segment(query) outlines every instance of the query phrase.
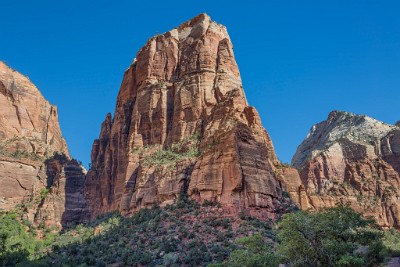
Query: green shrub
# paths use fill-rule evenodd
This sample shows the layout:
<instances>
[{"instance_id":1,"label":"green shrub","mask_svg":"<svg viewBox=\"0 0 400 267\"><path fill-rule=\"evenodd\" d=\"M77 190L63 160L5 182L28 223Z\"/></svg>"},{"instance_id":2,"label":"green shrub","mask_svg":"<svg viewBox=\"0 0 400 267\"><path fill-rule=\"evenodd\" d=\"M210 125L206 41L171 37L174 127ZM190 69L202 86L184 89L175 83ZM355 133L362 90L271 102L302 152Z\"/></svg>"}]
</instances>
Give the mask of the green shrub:
<instances>
[{"instance_id":1,"label":"green shrub","mask_svg":"<svg viewBox=\"0 0 400 267\"><path fill-rule=\"evenodd\" d=\"M390 230L385 232L383 239L383 244L387 249L389 253L392 257L400 257L400 233L398 230L392 229Z\"/></svg>"},{"instance_id":2,"label":"green shrub","mask_svg":"<svg viewBox=\"0 0 400 267\"><path fill-rule=\"evenodd\" d=\"M272 248L271 244L267 243L264 237L260 234L255 235L241 238L235 241L239 245L239 249L235 250L231 253L230 258L226 261L220 264L212 264L208 266L217 267L227 266L238 267L251 267L249 266L260 267L264 266L273 267L279 265L279 258L273 254Z\"/></svg>"},{"instance_id":3,"label":"green shrub","mask_svg":"<svg viewBox=\"0 0 400 267\"><path fill-rule=\"evenodd\" d=\"M368 219L364 219L361 214L355 212L350 208L346 206L340 206L338 207L325 209L319 212L314 213L303 211L284 215L282 220L278 225L280 229L278 235L280 242L278 248L278 253L284 257L285 261L293 266L362 266L366 264L373 264L382 260L380 240L383 234L375 228L377 227L374 221ZM369 254L356 254L357 249L361 246L370 246Z\"/></svg>"},{"instance_id":4,"label":"green shrub","mask_svg":"<svg viewBox=\"0 0 400 267\"><path fill-rule=\"evenodd\" d=\"M163 260L165 266L171 266L177 263L178 263L179 259L179 256L175 253L168 253L164 255Z\"/></svg>"},{"instance_id":5,"label":"green shrub","mask_svg":"<svg viewBox=\"0 0 400 267\"><path fill-rule=\"evenodd\" d=\"M31 231L27 231L27 227L29 229L30 225L25 225L21 223L17 216L16 212L5 212L0 214L0 266L13 266L19 263L24 262L28 260L37 258L40 254L41 249L42 245L41 241L36 240L34 235Z\"/></svg>"},{"instance_id":6,"label":"green shrub","mask_svg":"<svg viewBox=\"0 0 400 267\"><path fill-rule=\"evenodd\" d=\"M40 195L41 200L44 200L46 198L48 193L49 193L49 189L47 188L43 188L42 190L41 188Z\"/></svg>"},{"instance_id":7,"label":"green shrub","mask_svg":"<svg viewBox=\"0 0 400 267\"><path fill-rule=\"evenodd\" d=\"M153 146L142 148L133 148L131 153L141 155L144 165L153 166L173 166L178 162L184 159L196 158L200 156L200 152L199 147L200 139L198 135L192 135L178 142L174 143L168 147L159 147Z\"/></svg>"}]
</instances>

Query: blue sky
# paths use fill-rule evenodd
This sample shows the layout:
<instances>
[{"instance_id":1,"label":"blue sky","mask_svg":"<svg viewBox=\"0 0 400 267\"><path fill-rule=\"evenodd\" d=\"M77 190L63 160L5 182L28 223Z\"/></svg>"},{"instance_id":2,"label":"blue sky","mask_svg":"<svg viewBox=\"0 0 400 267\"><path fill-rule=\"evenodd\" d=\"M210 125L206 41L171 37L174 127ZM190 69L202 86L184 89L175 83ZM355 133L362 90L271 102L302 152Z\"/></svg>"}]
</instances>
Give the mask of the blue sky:
<instances>
[{"instance_id":1,"label":"blue sky","mask_svg":"<svg viewBox=\"0 0 400 267\"><path fill-rule=\"evenodd\" d=\"M22 1L0 1L0 26L0 59L27 76L35 83L50 102L58 106L62 131L67 140L71 154L87 165L89 161L92 141L99 136L100 126L107 113L114 111L115 102L124 71L149 37L169 30L200 13L207 12L213 20L226 25L234 45L234 50L241 73L244 87L249 103L258 109L264 125L271 136L278 156L283 162L290 162L292 156L312 125L325 119L331 110L341 110L368 115L388 123L400 120L400 1L339 0L291 1L287 0L261 1L188 0L184 1L76 1Z\"/></svg>"}]
</instances>

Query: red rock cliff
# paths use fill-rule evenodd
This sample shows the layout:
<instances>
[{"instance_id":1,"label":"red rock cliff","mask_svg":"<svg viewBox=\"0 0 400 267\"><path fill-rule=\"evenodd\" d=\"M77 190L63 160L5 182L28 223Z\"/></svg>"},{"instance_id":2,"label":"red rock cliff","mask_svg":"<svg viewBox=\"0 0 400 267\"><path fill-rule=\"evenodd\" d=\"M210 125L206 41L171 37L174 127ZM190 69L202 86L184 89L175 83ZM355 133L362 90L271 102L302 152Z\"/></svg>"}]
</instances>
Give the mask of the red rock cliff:
<instances>
[{"instance_id":1,"label":"red rock cliff","mask_svg":"<svg viewBox=\"0 0 400 267\"><path fill-rule=\"evenodd\" d=\"M257 210L267 216L272 216L279 209L282 189L274 174L275 165L279 164L274 151L270 137L262 126L259 115L253 107L248 106L242 86L239 70L234 57L232 44L225 27L212 21L206 14L202 14L170 31L152 38L141 48L132 64L125 72L118 97L114 117L108 114L102 125L99 139L94 142L92 153L92 167L87 176L88 197L93 216L107 211L118 210L126 214L149 205L172 203L182 194L186 194L197 201L209 200L219 201L229 210L245 209L257 214Z\"/></svg>"},{"instance_id":2,"label":"red rock cliff","mask_svg":"<svg viewBox=\"0 0 400 267\"><path fill-rule=\"evenodd\" d=\"M306 209L310 208L315 209L334 206L340 203L349 203L352 208L366 215L374 216L381 226L400 228L400 128L393 125L389 125L366 116L336 111L330 113L328 119L312 127L307 137L299 147L291 163L299 170L302 182L303 192L301 208Z\"/></svg>"},{"instance_id":3,"label":"red rock cliff","mask_svg":"<svg viewBox=\"0 0 400 267\"><path fill-rule=\"evenodd\" d=\"M42 95L38 89L28 78L6 66L3 62L0 62L0 210L13 210L17 209L23 212L23 216L33 222L39 223L44 222L49 226L61 226L67 222L70 222L75 219L64 212L69 209L73 194L64 193L65 183L54 185L48 174L51 167L47 164L56 160L53 155L65 154L69 162L69 155L66 143L62 136L58 120L57 108L49 103ZM69 185L70 176L63 171L66 163L58 162L60 166L58 176ZM84 195L82 191L81 197L75 198L75 202L84 203ZM77 185L73 190L82 190ZM82 180L84 185L85 176L83 173ZM52 197L51 203L47 200ZM76 167L81 168L77 162ZM48 203L44 208L43 203ZM65 203L68 198L68 204Z\"/></svg>"}]
</instances>

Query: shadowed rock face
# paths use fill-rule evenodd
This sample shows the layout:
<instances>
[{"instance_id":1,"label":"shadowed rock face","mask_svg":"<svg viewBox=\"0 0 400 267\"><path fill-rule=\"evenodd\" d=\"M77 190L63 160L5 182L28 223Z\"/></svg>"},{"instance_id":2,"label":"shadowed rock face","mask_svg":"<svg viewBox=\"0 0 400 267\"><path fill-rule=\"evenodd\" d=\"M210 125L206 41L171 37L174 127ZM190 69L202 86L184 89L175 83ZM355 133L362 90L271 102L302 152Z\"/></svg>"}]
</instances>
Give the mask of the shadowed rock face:
<instances>
[{"instance_id":1,"label":"shadowed rock face","mask_svg":"<svg viewBox=\"0 0 400 267\"><path fill-rule=\"evenodd\" d=\"M63 139L58 121L58 112L56 107L51 105L42 95L35 85L30 82L28 78L6 66L3 62L0 62L0 210L11 210L18 209L23 210L25 218L37 223L45 222L49 226L62 226L63 215L66 206L66 199L73 195L63 192L58 184L57 187L61 190L56 190L48 178L48 170L53 167L47 164L50 158L54 158L54 153L64 154L69 157L68 151L65 140ZM65 166L60 166L58 175L62 175ZM45 214L52 214L45 219L40 213ZM69 180L68 174L59 179ZM84 186L84 174L81 178ZM52 197L51 203L47 200ZM80 168L79 164L75 164Z\"/></svg>"},{"instance_id":2,"label":"shadowed rock face","mask_svg":"<svg viewBox=\"0 0 400 267\"><path fill-rule=\"evenodd\" d=\"M387 227L393 227L400 228L400 127L386 124L366 116L357 115L345 112L334 111L330 113L328 119L312 127L307 137L299 147L292 161L292 165L298 169L307 197L303 197L303 202L301 206L303 209L312 208L316 209L333 206L339 203L350 203L351 207L365 214L374 216L380 225Z\"/></svg>"},{"instance_id":3,"label":"shadowed rock face","mask_svg":"<svg viewBox=\"0 0 400 267\"><path fill-rule=\"evenodd\" d=\"M34 218L35 222L43 222L47 225L57 225L63 228L75 223L89 221L90 215L85 198L85 179L86 171L77 161L61 155L56 155L45 161L46 166L47 184L48 193L46 197L42 199L38 207Z\"/></svg>"},{"instance_id":4,"label":"shadowed rock face","mask_svg":"<svg viewBox=\"0 0 400 267\"><path fill-rule=\"evenodd\" d=\"M225 27L212 21L206 14L202 14L170 31L152 38L141 48L132 64L125 72L118 97L114 117L108 114L102 125L99 139L94 142L92 152L92 167L87 176L88 197L93 216L107 211L116 210L126 213L155 204L165 204L174 202L182 193L199 201L210 200L220 201L226 209L233 211L245 209L255 213L261 207L260 212L267 216L272 216L280 206L281 186L274 175L275 165L279 164L274 151L270 137L262 126L257 111L248 105L244 93L238 68L234 58L231 41Z\"/></svg>"}]
</instances>

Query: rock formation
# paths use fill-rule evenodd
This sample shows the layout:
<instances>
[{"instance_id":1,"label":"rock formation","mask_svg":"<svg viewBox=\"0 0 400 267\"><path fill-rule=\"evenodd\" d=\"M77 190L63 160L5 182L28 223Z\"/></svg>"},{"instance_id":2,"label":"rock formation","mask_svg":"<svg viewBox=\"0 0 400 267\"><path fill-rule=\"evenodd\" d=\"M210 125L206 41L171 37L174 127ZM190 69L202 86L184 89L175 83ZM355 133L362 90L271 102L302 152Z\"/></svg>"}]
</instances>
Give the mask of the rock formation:
<instances>
[{"instance_id":1,"label":"rock formation","mask_svg":"<svg viewBox=\"0 0 400 267\"><path fill-rule=\"evenodd\" d=\"M231 211L247 210L254 214L260 213L266 216L272 216L280 209L282 189L281 182L277 180L276 173L283 175L284 168L278 171L276 167L280 165L276 157L270 137L262 126L259 115L253 107L248 106L244 93L238 68L234 58L232 44L225 27L212 21L206 14L202 14L168 32L149 39L145 46L139 50L135 59L124 75L117 101L113 119L109 113L102 125L99 139L94 142L92 152L92 166L87 176L87 195L93 216L107 211L118 210L125 214L156 204L164 205L173 202L181 195L186 195L201 202L205 200L221 202L224 208Z\"/></svg>"},{"instance_id":2,"label":"rock formation","mask_svg":"<svg viewBox=\"0 0 400 267\"><path fill-rule=\"evenodd\" d=\"M58 113L57 108L49 103L42 95L35 85L32 84L28 78L6 66L3 62L0 62L0 141L5 142L13 138L29 139L30 147L14 147L12 153L20 153L17 151L28 151L38 156L44 157L50 154L54 151L59 151L68 154L66 143L62 136L58 121Z\"/></svg>"},{"instance_id":3,"label":"rock formation","mask_svg":"<svg viewBox=\"0 0 400 267\"><path fill-rule=\"evenodd\" d=\"M298 169L301 177L303 191L308 196L302 195L301 208L306 209L310 208L315 209L333 206L339 203L348 203L356 210L368 215L372 215L381 226L400 228L400 130L399 126L389 125L363 115L357 115L345 112L334 111L330 113L328 119L312 127L309 134L299 147L292 161L292 165Z\"/></svg>"},{"instance_id":4,"label":"rock formation","mask_svg":"<svg viewBox=\"0 0 400 267\"><path fill-rule=\"evenodd\" d=\"M47 188L48 193L41 201L36 211L34 221L39 222L43 222L47 225L53 225L60 222L63 229L71 224L88 221L90 217L90 212L87 205L85 197L85 183L86 171L75 159L70 159L64 155L57 155L57 154L46 161Z\"/></svg>"},{"instance_id":5,"label":"rock formation","mask_svg":"<svg viewBox=\"0 0 400 267\"><path fill-rule=\"evenodd\" d=\"M63 214L66 208L65 201L65 193L54 189L54 184L49 182L48 173L49 169L46 163L55 161L54 155L64 155L69 159L69 155L65 140L63 139L58 121L58 115L57 108L49 103L42 95L36 86L32 84L28 78L6 66L3 62L0 62L0 210L11 210L16 209L23 210L27 219L39 223L43 222L37 211ZM49 226L61 226L61 215L49 217L46 221ZM61 176L65 166L58 168ZM49 204L46 197L52 197L53 201ZM82 193L81 201L84 201L84 194ZM45 209L43 203L48 203ZM76 162L76 167L81 167ZM82 178L84 184L84 174ZM63 177L67 179L68 175Z\"/></svg>"}]
</instances>

